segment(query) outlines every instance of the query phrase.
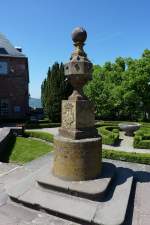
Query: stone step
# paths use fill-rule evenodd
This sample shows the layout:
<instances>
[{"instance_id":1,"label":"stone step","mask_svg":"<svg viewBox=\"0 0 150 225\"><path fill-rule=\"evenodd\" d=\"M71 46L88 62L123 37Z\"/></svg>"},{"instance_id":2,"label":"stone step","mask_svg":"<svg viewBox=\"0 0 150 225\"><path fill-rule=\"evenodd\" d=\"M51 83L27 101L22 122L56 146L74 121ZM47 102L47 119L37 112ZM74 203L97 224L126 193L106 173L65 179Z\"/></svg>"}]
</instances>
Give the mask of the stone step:
<instances>
[{"instance_id":1,"label":"stone step","mask_svg":"<svg viewBox=\"0 0 150 225\"><path fill-rule=\"evenodd\" d=\"M81 198L68 195L54 192L54 191L50 192L42 191L40 190L35 187L25 193L21 196L19 197L19 201L23 203L25 203L31 207L37 209L43 209L50 213L57 215L61 217L62 216L70 219L71 220L73 219L80 222L91 222L95 214L95 213L98 203L93 201L87 200Z\"/></svg>"},{"instance_id":2,"label":"stone step","mask_svg":"<svg viewBox=\"0 0 150 225\"><path fill-rule=\"evenodd\" d=\"M113 164L109 163L104 163L103 161L102 168L102 173L100 177L96 179L88 181L79 181L81 182L73 181L67 181L60 179L52 174L49 169L46 172L45 170L44 177L42 173L37 179L38 184L45 189L50 190L54 190L60 192L67 193L67 194L76 196L93 200L95 200L99 199L99 201L103 199L104 199L105 196L110 186L112 181L115 176L116 168Z\"/></svg>"},{"instance_id":3,"label":"stone step","mask_svg":"<svg viewBox=\"0 0 150 225\"><path fill-rule=\"evenodd\" d=\"M28 182L27 177L23 182L19 182L15 190L15 186L9 193L9 197L14 198L18 202L23 203L33 208L40 210L44 209L51 214L55 214L61 217L65 217L71 220L82 222L85 222L89 224L102 225L120 225L124 223L127 208L130 194L133 180L132 171L128 169L124 168L117 168L116 178L112 184L111 188L110 188L107 196L102 202L97 201L93 201L83 198L73 196L52 190L49 190L41 188L37 185L35 178L30 177Z\"/></svg>"},{"instance_id":4,"label":"stone step","mask_svg":"<svg viewBox=\"0 0 150 225\"><path fill-rule=\"evenodd\" d=\"M18 169L19 168L21 167L17 164L11 163L6 163L0 162L0 177L4 176Z\"/></svg>"},{"instance_id":5,"label":"stone step","mask_svg":"<svg viewBox=\"0 0 150 225\"><path fill-rule=\"evenodd\" d=\"M101 203L97 208L97 210L93 219L94 224L103 225L121 225L124 223L127 209L130 195L133 182L133 174L132 170L125 168L118 168L117 177L116 175L116 180L113 185L114 190L113 194L110 192L107 197L106 202L102 205Z\"/></svg>"}]
</instances>

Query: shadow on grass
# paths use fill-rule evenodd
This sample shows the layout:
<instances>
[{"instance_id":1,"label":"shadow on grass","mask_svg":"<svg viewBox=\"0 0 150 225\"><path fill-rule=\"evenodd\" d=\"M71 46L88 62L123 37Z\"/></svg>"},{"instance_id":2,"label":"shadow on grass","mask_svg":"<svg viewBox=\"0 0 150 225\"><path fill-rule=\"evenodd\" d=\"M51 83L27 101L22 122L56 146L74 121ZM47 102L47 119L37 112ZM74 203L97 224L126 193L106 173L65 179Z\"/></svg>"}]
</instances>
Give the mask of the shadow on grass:
<instances>
[{"instance_id":1,"label":"shadow on grass","mask_svg":"<svg viewBox=\"0 0 150 225\"><path fill-rule=\"evenodd\" d=\"M3 162L8 163L9 161L9 159L12 153L16 140L16 136L14 135L13 135L8 142L8 143L4 149L0 152L0 161Z\"/></svg>"}]
</instances>

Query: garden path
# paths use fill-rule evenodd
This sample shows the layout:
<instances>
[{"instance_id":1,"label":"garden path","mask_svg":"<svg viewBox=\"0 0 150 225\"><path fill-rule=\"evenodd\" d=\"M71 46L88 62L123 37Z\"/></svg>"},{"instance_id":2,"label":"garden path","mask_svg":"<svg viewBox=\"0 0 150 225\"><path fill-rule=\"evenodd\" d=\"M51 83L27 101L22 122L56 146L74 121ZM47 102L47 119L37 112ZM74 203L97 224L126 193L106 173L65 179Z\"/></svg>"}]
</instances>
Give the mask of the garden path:
<instances>
[{"instance_id":1,"label":"garden path","mask_svg":"<svg viewBox=\"0 0 150 225\"><path fill-rule=\"evenodd\" d=\"M150 149L144 149L134 148L133 145L133 137L127 136L124 134L126 133L121 131L120 134L120 144L116 146L104 145L103 146L104 149L118 150L118 151L122 150L128 152L144 153L150 153Z\"/></svg>"},{"instance_id":2,"label":"garden path","mask_svg":"<svg viewBox=\"0 0 150 225\"><path fill-rule=\"evenodd\" d=\"M150 153L150 149L142 149L134 148L133 145L133 137L126 136L124 133L125 132L120 132L120 144L116 146L107 145L103 144L103 149L107 149L112 150L119 151L123 150L122 151L130 152L143 153ZM38 129L36 130L44 131L48 132L54 135L58 135L58 130L59 128L57 127L55 128L46 128Z\"/></svg>"}]
</instances>

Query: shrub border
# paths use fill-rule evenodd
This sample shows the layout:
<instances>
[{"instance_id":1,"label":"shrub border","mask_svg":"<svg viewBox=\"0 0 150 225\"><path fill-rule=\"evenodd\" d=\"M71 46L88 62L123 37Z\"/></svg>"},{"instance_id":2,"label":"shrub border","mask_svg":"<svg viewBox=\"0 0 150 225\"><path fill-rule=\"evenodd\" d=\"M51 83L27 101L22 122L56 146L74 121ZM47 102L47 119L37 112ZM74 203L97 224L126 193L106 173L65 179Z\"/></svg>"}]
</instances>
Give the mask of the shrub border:
<instances>
[{"instance_id":1,"label":"shrub border","mask_svg":"<svg viewBox=\"0 0 150 225\"><path fill-rule=\"evenodd\" d=\"M134 163L146 164L150 165L150 153L138 153L132 152L118 151L106 149L102 149L102 158L104 158L109 159L122 161ZM25 134L27 134L31 137L36 137L40 139L48 141L52 143L53 143L53 137L55 137L51 134L46 132L32 131L25 131ZM46 140L44 136L46 134L50 137L47 139ZM44 135L42 134L44 133ZM34 136L31 136L32 135Z\"/></svg>"},{"instance_id":2,"label":"shrub border","mask_svg":"<svg viewBox=\"0 0 150 225\"><path fill-rule=\"evenodd\" d=\"M106 149L103 149L102 152L102 157L108 159L117 160L122 161L135 163L146 164L150 165L150 153L138 153L132 152L118 151Z\"/></svg>"},{"instance_id":3,"label":"shrub border","mask_svg":"<svg viewBox=\"0 0 150 225\"><path fill-rule=\"evenodd\" d=\"M109 125L111 126L104 126L97 128L100 135L101 133L102 137L102 142L103 144L112 145L116 144L119 140L119 128L117 126L113 126ZM108 129L112 129L111 131Z\"/></svg>"},{"instance_id":4,"label":"shrub border","mask_svg":"<svg viewBox=\"0 0 150 225\"><path fill-rule=\"evenodd\" d=\"M22 136L27 137L32 137L36 138L50 142L53 142L53 135L47 132L39 131L24 131L24 135Z\"/></svg>"}]
</instances>

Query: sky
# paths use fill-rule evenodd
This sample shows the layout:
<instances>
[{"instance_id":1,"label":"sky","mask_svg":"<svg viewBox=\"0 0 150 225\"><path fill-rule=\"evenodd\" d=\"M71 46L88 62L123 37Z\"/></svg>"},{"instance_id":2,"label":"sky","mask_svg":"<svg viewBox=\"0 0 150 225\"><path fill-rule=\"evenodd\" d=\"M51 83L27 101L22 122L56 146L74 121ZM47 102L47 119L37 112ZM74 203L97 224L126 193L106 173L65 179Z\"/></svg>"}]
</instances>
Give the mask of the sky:
<instances>
[{"instance_id":1,"label":"sky","mask_svg":"<svg viewBox=\"0 0 150 225\"><path fill-rule=\"evenodd\" d=\"M1 2L0 6L1 10L0 15L0 32L4 34L11 42L15 46L21 46L29 61L30 87L30 93L31 97L40 98L41 92L41 84L47 75L48 67L53 65L54 62L68 62L73 48L71 37L71 33L74 28L78 26L84 27L88 34L85 49L89 58L93 64L98 64L102 65L107 61L114 61L116 57L120 56L125 57L139 58L145 48L150 49L150 0L78 0L74 1L70 0L6 0Z\"/></svg>"}]
</instances>

